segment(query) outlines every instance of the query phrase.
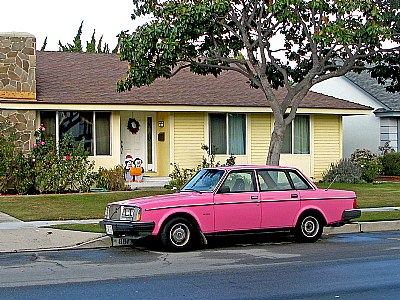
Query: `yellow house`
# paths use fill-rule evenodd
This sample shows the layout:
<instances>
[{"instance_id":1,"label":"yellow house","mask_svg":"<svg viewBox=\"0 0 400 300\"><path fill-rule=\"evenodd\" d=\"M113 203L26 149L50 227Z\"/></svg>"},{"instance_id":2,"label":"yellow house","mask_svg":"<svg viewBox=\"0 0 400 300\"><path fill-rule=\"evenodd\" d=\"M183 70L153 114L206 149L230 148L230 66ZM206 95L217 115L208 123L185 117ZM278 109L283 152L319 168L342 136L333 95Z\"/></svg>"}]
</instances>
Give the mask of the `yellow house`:
<instances>
[{"instance_id":1,"label":"yellow house","mask_svg":"<svg viewBox=\"0 0 400 300\"><path fill-rule=\"evenodd\" d=\"M236 164L265 164L273 125L273 115L261 91L250 88L245 78L234 72L225 72L217 78L210 76L199 76L183 71L171 79L160 79L150 86L123 93L116 93L116 82L125 76L127 66L117 55L108 54L56 52L35 52L35 37L28 34L0 33L0 119L6 115L19 124L21 143L26 151L31 147L33 130L43 123L48 133L58 140L66 133L72 133L77 140L85 139L85 145L96 165L108 168L123 164L127 155L142 158L146 176L167 177L175 163L184 168L192 168L200 163L205 153L201 148L202 144L212 147L216 153L216 160L222 163L232 154L236 157ZM295 120L287 130L281 164L295 166L317 181L330 164L342 158L342 115L368 114L371 108L318 93L310 92L302 102Z\"/></svg>"}]
</instances>

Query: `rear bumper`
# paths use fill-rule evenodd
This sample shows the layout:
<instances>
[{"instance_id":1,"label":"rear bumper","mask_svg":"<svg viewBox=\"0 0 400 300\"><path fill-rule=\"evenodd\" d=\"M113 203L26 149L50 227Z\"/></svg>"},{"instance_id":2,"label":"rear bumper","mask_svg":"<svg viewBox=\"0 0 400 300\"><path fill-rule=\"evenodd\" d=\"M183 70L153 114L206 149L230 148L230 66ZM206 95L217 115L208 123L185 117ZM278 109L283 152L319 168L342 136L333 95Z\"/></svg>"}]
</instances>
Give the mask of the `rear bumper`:
<instances>
[{"instance_id":1,"label":"rear bumper","mask_svg":"<svg viewBox=\"0 0 400 300\"><path fill-rule=\"evenodd\" d=\"M342 222L348 223L351 219L359 218L361 215L361 210L355 209L351 210L345 210L342 215Z\"/></svg>"},{"instance_id":2,"label":"rear bumper","mask_svg":"<svg viewBox=\"0 0 400 300\"><path fill-rule=\"evenodd\" d=\"M135 239L151 235L155 227L155 222L138 222L116 221L103 220L99 222L102 227L107 231L106 227L112 226L112 234L106 233L110 236L115 237L121 237Z\"/></svg>"},{"instance_id":3,"label":"rear bumper","mask_svg":"<svg viewBox=\"0 0 400 300\"><path fill-rule=\"evenodd\" d=\"M331 223L326 226L333 227L337 227L342 226L348 223L349 223L350 220L358 218L361 216L361 211L357 209L354 209L350 210L346 210L343 212L341 220L338 222Z\"/></svg>"}]
</instances>

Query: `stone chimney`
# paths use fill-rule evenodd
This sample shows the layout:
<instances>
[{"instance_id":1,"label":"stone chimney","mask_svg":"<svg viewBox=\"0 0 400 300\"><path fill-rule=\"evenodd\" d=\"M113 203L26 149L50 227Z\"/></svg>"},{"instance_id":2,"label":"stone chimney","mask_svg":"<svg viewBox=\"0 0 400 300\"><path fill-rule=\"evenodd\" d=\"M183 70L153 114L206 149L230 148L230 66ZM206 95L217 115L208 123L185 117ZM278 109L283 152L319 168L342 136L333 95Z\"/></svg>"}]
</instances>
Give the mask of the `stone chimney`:
<instances>
[{"instance_id":1,"label":"stone chimney","mask_svg":"<svg viewBox=\"0 0 400 300\"><path fill-rule=\"evenodd\" d=\"M36 67L36 37L28 33L11 32L9 33L0 33L0 99L15 100L36 100L36 79L35 75Z\"/></svg>"}]
</instances>

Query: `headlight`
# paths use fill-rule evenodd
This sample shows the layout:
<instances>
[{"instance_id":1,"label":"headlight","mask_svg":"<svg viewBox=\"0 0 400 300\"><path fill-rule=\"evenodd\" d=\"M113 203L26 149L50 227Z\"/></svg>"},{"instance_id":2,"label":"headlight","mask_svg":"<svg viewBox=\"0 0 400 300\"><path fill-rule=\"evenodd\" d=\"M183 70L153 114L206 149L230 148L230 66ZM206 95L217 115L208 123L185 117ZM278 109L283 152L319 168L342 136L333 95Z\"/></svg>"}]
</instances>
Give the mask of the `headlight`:
<instances>
[{"instance_id":1,"label":"headlight","mask_svg":"<svg viewBox=\"0 0 400 300\"><path fill-rule=\"evenodd\" d=\"M109 219L110 215L110 207L111 206L107 205L105 210L104 219Z\"/></svg>"},{"instance_id":2,"label":"headlight","mask_svg":"<svg viewBox=\"0 0 400 300\"><path fill-rule=\"evenodd\" d=\"M141 217L141 208L137 207L122 206L121 209L121 220L127 220L136 221L140 221Z\"/></svg>"}]
</instances>

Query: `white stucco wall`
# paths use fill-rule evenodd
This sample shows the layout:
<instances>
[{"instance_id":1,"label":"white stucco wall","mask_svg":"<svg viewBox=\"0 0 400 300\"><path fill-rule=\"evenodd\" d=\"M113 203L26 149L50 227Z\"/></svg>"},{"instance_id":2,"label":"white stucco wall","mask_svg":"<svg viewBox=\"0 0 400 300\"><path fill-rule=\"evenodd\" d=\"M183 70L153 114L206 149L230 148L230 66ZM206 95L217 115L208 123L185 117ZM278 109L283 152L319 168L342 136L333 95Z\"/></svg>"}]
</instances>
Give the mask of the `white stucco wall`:
<instances>
[{"instance_id":1,"label":"white stucco wall","mask_svg":"<svg viewBox=\"0 0 400 300\"><path fill-rule=\"evenodd\" d=\"M343 116L343 157L349 157L357 149L367 149L377 153L380 145L380 119L378 118L371 112L372 114L360 116ZM365 92L355 85L345 77L340 77L338 78L333 78L320 83L313 87L312 90L323 94L354 102L377 109L382 107L381 103L375 100L372 96Z\"/></svg>"}]
</instances>

